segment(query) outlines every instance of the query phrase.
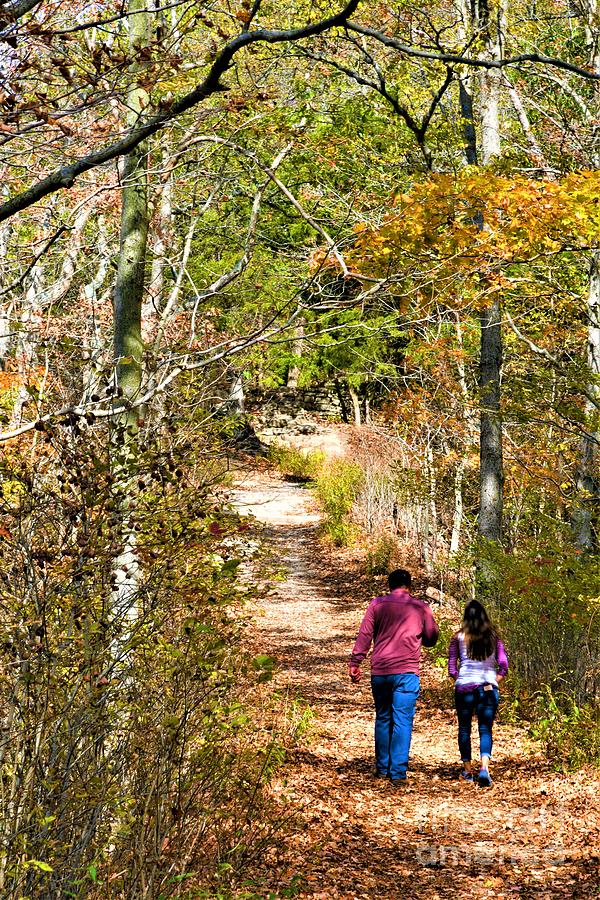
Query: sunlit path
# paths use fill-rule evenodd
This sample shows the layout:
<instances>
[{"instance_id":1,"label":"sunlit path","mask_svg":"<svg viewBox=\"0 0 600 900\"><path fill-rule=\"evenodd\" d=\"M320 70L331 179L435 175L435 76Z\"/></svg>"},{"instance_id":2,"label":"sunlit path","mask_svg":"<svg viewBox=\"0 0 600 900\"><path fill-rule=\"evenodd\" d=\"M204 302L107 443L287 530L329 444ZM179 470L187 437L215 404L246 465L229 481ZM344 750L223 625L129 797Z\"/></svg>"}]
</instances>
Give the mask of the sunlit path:
<instances>
[{"instance_id":1,"label":"sunlit path","mask_svg":"<svg viewBox=\"0 0 600 900\"><path fill-rule=\"evenodd\" d=\"M253 477L236 491L237 505L266 524L265 538L289 574L264 605L264 613L256 618L262 645L278 659L277 685L308 699L316 717L316 735L285 766L285 792L297 809L303 809L305 829L268 858L274 885L297 873L305 878L302 896L354 898L439 897L596 897L598 888L598 850L600 834L600 785L591 774L557 775L519 728L501 723L496 730L494 773L496 782L491 792L457 782L454 720L442 673L426 661L412 747L410 788L400 794L372 777L372 710L368 678L356 689L346 679L347 658L368 597L356 592L354 573L344 571L334 553L321 546L317 534L318 516L308 490L266 474Z\"/></svg>"}]
</instances>

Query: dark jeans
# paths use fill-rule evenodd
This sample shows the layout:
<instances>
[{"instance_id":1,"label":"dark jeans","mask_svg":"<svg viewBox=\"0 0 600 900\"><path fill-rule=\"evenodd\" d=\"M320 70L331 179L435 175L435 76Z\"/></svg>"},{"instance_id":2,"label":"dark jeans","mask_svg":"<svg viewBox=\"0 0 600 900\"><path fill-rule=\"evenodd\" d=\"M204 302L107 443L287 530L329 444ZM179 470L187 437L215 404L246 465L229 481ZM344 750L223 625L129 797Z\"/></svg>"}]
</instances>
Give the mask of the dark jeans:
<instances>
[{"instance_id":1,"label":"dark jeans","mask_svg":"<svg viewBox=\"0 0 600 900\"><path fill-rule=\"evenodd\" d=\"M480 741L480 755L490 756L492 751L492 728L499 702L499 690L495 687L491 690L485 691L483 685L471 691L461 692L455 689L455 702L458 719L458 743L462 762L471 761L471 724L473 715L477 715Z\"/></svg>"},{"instance_id":2,"label":"dark jeans","mask_svg":"<svg viewBox=\"0 0 600 900\"><path fill-rule=\"evenodd\" d=\"M418 675L410 673L391 675L371 675L371 683L376 712L375 725L375 752L377 773L381 775L388 775L391 779L406 778L409 754L416 703L420 689L420 680Z\"/></svg>"}]
</instances>

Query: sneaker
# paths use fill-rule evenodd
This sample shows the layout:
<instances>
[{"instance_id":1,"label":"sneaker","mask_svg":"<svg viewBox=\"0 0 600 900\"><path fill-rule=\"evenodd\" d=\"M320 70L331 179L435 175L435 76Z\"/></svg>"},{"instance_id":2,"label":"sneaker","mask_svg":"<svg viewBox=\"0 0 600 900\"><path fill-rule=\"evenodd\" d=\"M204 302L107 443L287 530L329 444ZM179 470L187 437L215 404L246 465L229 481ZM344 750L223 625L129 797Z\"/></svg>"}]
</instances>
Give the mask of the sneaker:
<instances>
[{"instance_id":1,"label":"sneaker","mask_svg":"<svg viewBox=\"0 0 600 900\"><path fill-rule=\"evenodd\" d=\"M478 783L480 787L491 787L493 783L490 775L488 770L482 769L479 773L478 779Z\"/></svg>"},{"instance_id":2,"label":"sneaker","mask_svg":"<svg viewBox=\"0 0 600 900\"><path fill-rule=\"evenodd\" d=\"M472 772L469 772L465 770L461 772L460 776L460 780L466 782L473 783L474 781L473 775Z\"/></svg>"}]
</instances>

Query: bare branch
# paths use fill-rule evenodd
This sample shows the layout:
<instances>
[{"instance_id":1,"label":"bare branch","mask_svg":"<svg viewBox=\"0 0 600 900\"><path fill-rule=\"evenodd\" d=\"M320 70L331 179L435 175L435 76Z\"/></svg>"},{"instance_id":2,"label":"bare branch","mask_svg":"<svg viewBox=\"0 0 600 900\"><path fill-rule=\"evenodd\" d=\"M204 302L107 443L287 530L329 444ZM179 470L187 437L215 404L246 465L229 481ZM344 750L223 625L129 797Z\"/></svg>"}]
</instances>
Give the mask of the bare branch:
<instances>
[{"instance_id":1,"label":"bare branch","mask_svg":"<svg viewBox=\"0 0 600 900\"><path fill-rule=\"evenodd\" d=\"M520 341L525 343L533 353L547 360L556 368L561 368L561 364L559 359L547 350L534 343L534 342L521 332L508 312L504 309L504 315L511 329ZM598 398L593 396L588 389L580 389L580 393L597 409L600 409L600 403Z\"/></svg>"},{"instance_id":2,"label":"bare branch","mask_svg":"<svg viewBox=\"0 0 600 900\"><path fill-rule=\"evenodd\" d=\"M10 293L18 287L22 285L25 280L39 261L51 248L65 232L71 230L69 226L63 224L58 229L46 242L43 247L34 257L21 276L0 292L0 297Z\"/></svg>"},{"instance_id":3,"label":"bare branch","mask_svg":"<svg viewBox=\"0 0 600 900\"><path fill-rule=\"evenodd\" d=\"M48 195L71 187L80 175L121 156L128 154L151 135L157 132L170 122L216 93L227 89L221 82L221 78L230 67L236 54L245 47L257 42L272 43L291 42L318 35L332 28L346 24L349 17L357 8L360 0L351 0L341 12L311 25L289 30L274 30L260 29L239 34L225 45L217 56L204 80L191 91L173 103L170 108L150 117L127 132L123 138L57 170L28 189L18 194L0 206L0 221L5 220L36 203Z\"/></svg>"},{"instance_id":4,"label":"bare branch","mask_svg":"<svg viewBox=\"0 0 600 900\"><path fill-rule=\"evenodd\" d=\"M522 333L510 315L510 314L505 308L504 314L511 329L518 338L527 345L532 352L546 359L555 366L559 365L558 359L546 349L541 347L530 340L527 336Z\"/></svg>"},{"instance_id":5,"label":"bare branch","mask_svg":"<svg viewBox=\"0 0 600 900\"><path fill-rule=\"evenodd\" d=\"M352 31L373 38L386 46L396 49L407 56L417 58L448 63L460 64L472 67L490 69L501 69L508 66L515 66L528 62L550 66L574 73L581 77L592 80L600 80L600 74L564 60L535 53L520 54L511 57L496 59L487 59L467 56L457 53L434 52L425 50L421 50L401 42L374 29L359 25L353 22L347 22L347 28Z\"/></svg>"},{"instance_id":6,"label":"bare branch","mask_svg":"<svg viewBox=\"0 0 600 900\"><path fill-rule=\"evenodd\" d=\"M14 439L34 430L45 430L45 426L52 423L59 423L66 418L79 419L91 414L96 419L106 419L121 413L123 408L131 410L145 406L153 397L164 391L183 373L201 370L243 351L288 329L303 311L299 305L291 314L285 322L266 330L262 327L244 339L236 338L227 341L215 348L200 353L202 358L198 359L196 354L187 355L160 380L152 384L134 400L127 402L118 408L115 407L115 397L111 395L98 402L83 403L76 405L70 405L46 414L7 432L0 433L0 444Z\"/></svg>"},{"instance_id":7,"label":"bare branch","mask_svg":"<svg viewBox=\"0 0 600 900\"><path fill-rule=\"evenodd\" d=\"M243 255L239 258L229 271L223 274L218 278L207 288L197 294L191 321L190 346L195 338L195 325L198 308L201 301L218 293L238 278L247 267L252 257L256 238L256 233L262 200L265 190L271 179L270 175L258 188L254 197L247 233L245 246ZM290 142L276 157L269 168L271 175L276 171L292 148L294 142Z\"/></svg>"}]
</instances>

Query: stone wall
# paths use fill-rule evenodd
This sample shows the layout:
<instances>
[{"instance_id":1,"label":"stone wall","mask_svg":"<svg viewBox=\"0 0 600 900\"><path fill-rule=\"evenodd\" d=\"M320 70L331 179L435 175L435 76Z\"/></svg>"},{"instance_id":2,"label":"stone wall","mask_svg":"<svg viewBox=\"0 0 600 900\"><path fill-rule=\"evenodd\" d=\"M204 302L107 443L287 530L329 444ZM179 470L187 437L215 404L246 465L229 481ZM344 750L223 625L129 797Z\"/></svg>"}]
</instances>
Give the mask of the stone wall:
<instances>
[{"instance_id":1,"label":"stone wall","mask_svg":"<svg viewBox=\"0 0 600 900\"><path fill-rule=\"evenodd\" d=\"M257 430L267 434L282 434L291 430L301 433L311 433L317 428L310 419L317 416L336 421L342 421L347 419L351 406L350 397L341 392L341 397L329 388L319 386L301 389L280 388L268 391L247 390L245 396L245 409L250 416Z\"/></svg>"}]
</instances>

